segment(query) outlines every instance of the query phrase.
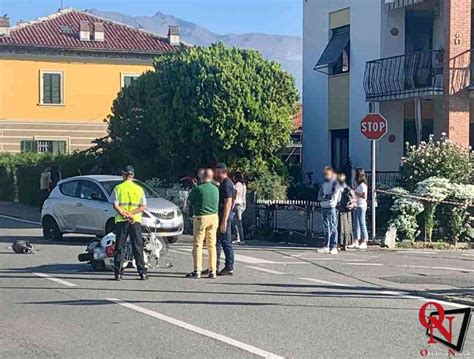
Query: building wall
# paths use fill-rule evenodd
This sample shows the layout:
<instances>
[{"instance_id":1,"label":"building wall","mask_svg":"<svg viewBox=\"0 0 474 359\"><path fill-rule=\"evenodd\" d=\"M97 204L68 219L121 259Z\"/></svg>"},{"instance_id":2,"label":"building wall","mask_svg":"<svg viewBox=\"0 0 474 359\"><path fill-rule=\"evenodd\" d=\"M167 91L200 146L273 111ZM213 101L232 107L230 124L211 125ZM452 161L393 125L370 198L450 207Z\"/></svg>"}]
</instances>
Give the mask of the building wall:
<instances>
[{"instance_id":1,"label":"building wall","mask_svg":"<svg viewBox=\"0 0 474 359\"><path fill-rule=\"evenodd\" d=\"M360 122L364 116L368 113L369 107L365 100L365 92L363 86L365 67L366 62L381 57L381 42L382 12L385 7L382 1L376 0L351 0L351 40L350 103L349 150L353 166L365 168L370 168L370 143L360 132Z\"/></svg>"},{"instance_id":2,"label":"building wall","mask_svg":"<svg viewBox=\"0 0 474 359\"><path fill-rule=\"evenodd\" d=\"M110 112L112 103L122 87L121 74L140 74L153 68L147 64L117 64L111 63L74 60L60 61L56 59L32 59L0 58L0 151L7 151L18 152L20 148L20 140L25 139L64 139L70 144L69 150L84 149L90 146L91 140L106 135L106 126L103 121ZM41 105L40 100L40 72L45 70L58 71L63 72L64 104L58 105Z\"/></svg>"}]
</instances>

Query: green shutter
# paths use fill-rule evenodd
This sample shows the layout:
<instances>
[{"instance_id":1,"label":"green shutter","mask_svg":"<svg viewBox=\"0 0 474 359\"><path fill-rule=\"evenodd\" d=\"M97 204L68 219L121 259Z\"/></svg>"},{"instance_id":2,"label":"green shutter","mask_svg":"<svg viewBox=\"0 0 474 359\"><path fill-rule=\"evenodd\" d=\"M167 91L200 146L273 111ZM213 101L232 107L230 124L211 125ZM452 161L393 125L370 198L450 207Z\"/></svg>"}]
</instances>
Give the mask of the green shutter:
<instances>
[{"instance_id":1,"label":"green shutter","mask_svg":"<svg viewBox=\"0 0 474 359\"><path fill-rule=\"evenodd\" d=\"M52 97L52 102L50 103L56 104L60 104L62 103L61 94L61 75L59 74L51 74L51 84L52 94L51 99Z\"/></svg>"},{"instance_id":2,"label":"green shutter","mask_svg":"<svg viewBox=\"0 0 474 359\"><path fill-rule=\"evenodd\" d=\"M37 141L31 140L25 140L21 141L21 152L25 153L29 153L31 152L36 153L37 151Z\"/></svg>"},{"instance_id":3,"label":"green shutter","mask_svg":"<svg viewBox=\"0 0 474 359\"><path fill-rule=\"evenodd\" d=\"M124 78L123 83L124 87L128 87L129 86L133 83L134 77L132 76L124 76Z\"/></svg>"},{"instance_id":4,"label":"green shutter","mask_svg":"<svg viewBox=\"0 0 474 359\"><path fill-rule=\"evenodd\" d=\"M52 103L51 94L51 74L45 74L47 73L43 74L43 102L44 104L48 104Z\"/></svg>"},{"instance_id":5,"label":"green shutter","mask_svg":"<svg viewBox=\"0 0 474 359\"><path fill-rule=\"evenodd\" d=\"M61 91L61 74L45 73L43 75L43 104L62 104Z\"/></svg>"},{"instance_id":6,"label":"green shutter","mask_svg":"<svg viewBox=\"0 0 474 359\"><path fill-rule=\"evenodd\" d=\"M64 141L52 141L52 153L55 154L65 154L66 152L66 142Z\"/></svg>"}]
</instances>

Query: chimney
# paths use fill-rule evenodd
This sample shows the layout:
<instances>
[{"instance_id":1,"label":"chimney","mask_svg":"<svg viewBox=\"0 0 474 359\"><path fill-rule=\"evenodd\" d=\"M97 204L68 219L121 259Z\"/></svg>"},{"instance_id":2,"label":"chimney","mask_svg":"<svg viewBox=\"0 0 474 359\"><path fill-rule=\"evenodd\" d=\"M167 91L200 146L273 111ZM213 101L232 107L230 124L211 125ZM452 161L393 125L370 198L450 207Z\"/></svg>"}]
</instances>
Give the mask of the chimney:
<instances>
[{"instance_id":1,"label":"chimney","mask_svg":"<svg viewBox=\"0 0 474 359\"><path fill-rule=\"evenodd\" d=\"M80 24L80 40L83 41L90 41L91 39L91 29L90 25L88 21L81 21Z\"/></svg>"},{"instance_id":2,"label":"chimney","mask_svg":"<svg viewBox=\"0 0 474 359\"><path fill-rule=\"evenodd\" d=\"M105 40L104 33L104 24L100 22L95 22L94 25L94 40L97 41L102 42Z\"/></svg>"},{"instance_id":3,"label":"chimney","mask_svg":"<svg viewBox=\"0 0 474 359\"><path fill-rule=\"evenodd\" d=\"M180 43L179 26L169 26L168 37L168 41L170 45L179 45Z\"/></svg>"},{"instance_id":4,"label":"chimney","mask_svg":"<svg viewBox=\"0 0 474 359\"><path fill-rule=\"evenodd\" d=\"M9 36L10 34L10 27L9 18L6 16L2 16L4 17L0 17L0 36Z\"/></svg>"}]
</instances>

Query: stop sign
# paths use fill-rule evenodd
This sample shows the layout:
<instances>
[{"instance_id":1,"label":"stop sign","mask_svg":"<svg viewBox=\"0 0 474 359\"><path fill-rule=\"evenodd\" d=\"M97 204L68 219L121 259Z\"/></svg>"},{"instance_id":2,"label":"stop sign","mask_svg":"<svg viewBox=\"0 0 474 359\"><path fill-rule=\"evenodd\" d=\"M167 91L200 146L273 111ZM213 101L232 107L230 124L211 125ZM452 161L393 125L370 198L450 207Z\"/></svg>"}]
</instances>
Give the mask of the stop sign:
<instances>
[{"instance_id":1,"label":"stop sign","mask_svg":"<svg viewBox=\"0 0 474 359\"><path fill-rule=\"evenodd\" d=\"M362 134L368 139L373 140L377 140L383 137L387 133L388 129L388 123L386 119L382 115L378 113L369 113L361 122L361 127L360 129Z\"/></svg>"}]
</instances>

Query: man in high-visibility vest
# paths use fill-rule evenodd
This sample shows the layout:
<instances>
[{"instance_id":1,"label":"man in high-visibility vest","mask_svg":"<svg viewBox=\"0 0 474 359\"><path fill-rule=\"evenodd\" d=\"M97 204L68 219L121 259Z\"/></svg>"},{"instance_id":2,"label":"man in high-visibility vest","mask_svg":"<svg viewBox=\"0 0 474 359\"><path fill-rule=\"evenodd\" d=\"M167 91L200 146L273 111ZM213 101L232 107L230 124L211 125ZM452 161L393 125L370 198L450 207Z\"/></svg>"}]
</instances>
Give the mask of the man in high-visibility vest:
<instances>
[{"instance_id":1,"label":"man in high-visibility vest","mask_svg":"<svg viewBox=\"0 0 474 359\"><path fill-rule=\"evenodd\" d=\"M141 224L142 213L146 208L146 199L144 191L142 187L133 181L135 173L133 166L128 166L122 171L123 182L115 187L112 196L113 204L117 214L115 217L115 232L116 236L114 262L115 280L121 280L123 271L122 265L123 259L122 255L125 250L126 238L129 234L131 242L133 255L135 259L138 273L142 281L148 278L144 262L143 249L142 229Z\"/></svg>"}]
</instances>

